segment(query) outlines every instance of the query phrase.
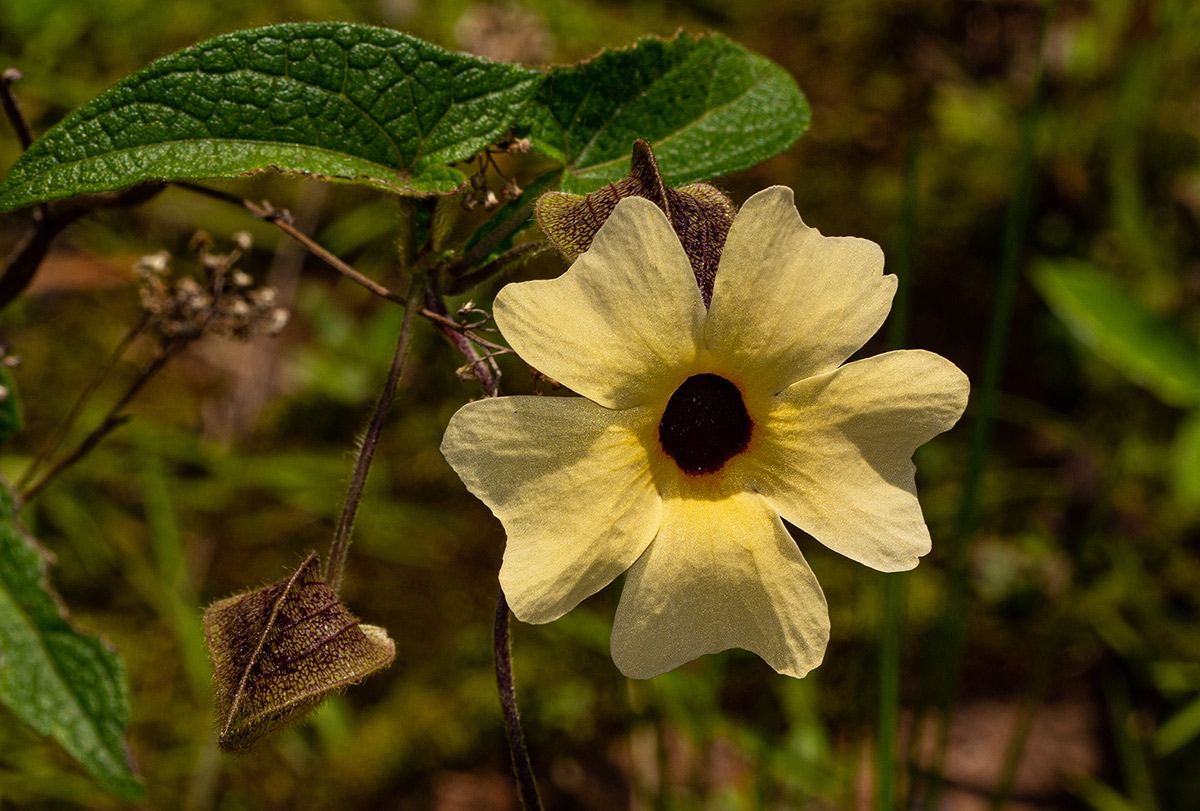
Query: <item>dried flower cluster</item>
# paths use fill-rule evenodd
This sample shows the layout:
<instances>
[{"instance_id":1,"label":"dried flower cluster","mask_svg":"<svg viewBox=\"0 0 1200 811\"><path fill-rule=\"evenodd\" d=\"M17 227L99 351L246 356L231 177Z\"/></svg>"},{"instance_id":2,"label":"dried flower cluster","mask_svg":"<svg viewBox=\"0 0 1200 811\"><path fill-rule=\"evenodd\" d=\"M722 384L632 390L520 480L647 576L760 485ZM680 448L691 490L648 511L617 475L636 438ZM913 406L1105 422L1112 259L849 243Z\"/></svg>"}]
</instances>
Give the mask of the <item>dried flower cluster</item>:
<instances>
[{"instance_id":1,"label":"dried flower cluster","mask_svg":"<svg viewBox=\"0 0 1200 811\"><path fill-rule=\"evenodd\" d=\"M528 153L531 143L529 138L516 137L511 132L493 146L478 156L479 164L478 170L470 177L470 187L464 191L462 203L463 208L469 211L481 205L488 211L493 211L505 202L519 198L524 190L517 183L514 178L506 177L496 164L492 156L500 154L512 155ZM489 187L487 173L489 165L505 178L505 184L498 194Z\"/></svg>"},{"instance_id":2,"label":"dried flower cluster","mask_svg":"<svg viewBox=\"0 0 1200 811\"><path fill-rule=\"evenodd\" d=\"M171 255L164 251L143 257L134 269L143 280L139 291L143 309L152 319L154 327L165 340L196 339L206 332L245 341L258 334L277 335L288 322L288 311L277 306L277 290L268 286L255 286L253 278L247 273L233 268L234 263L251 247L250 236L244 232L235 235L236 248L226 255L211 252L211 240L202 232L192 239L192 247L198 251L207 279L204 285L189 275L171 279Z\"/></svg>"}]
</instances>

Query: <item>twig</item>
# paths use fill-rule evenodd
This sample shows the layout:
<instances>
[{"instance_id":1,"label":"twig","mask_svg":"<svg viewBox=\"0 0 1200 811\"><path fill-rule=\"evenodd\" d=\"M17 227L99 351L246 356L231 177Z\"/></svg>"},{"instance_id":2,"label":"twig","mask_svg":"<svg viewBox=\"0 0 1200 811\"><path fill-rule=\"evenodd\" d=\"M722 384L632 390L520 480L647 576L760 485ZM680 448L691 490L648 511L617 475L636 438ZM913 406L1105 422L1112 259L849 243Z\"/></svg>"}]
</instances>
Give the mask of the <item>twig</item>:
<instances>
[{"instance_id":1,"label":"twig","mask_svg":"<svg viewBox=\"0 0 1200 811\"><path fill-rule=\"evenodd\" d=\"M335 593L339 590L343 575L356 513L363 493L376 447L403 373L411 329L412 316L424 291L423 279L414 276L410 281L410 290L390 371L377 401L357 456L351 481L330 549L328 566L325 582Z\"/></svg>"},{"instance_id":2,"label":"twig","mask_svg":"<svg viewBox=\"0 0 1200 811\"><path fill-rule=\"evenodd\" d=\"M24 77L21 71L13 66L0 73L0 103L3 107L6 116L11 123L21 144L23 150L27 150L33 142L31 131L19 108L11 91L11 85Z\"/></svg>"},{"instance_id":3,"label":"twig","mask_svg":"<svg viewBox=\"0 0 1200 811\"><path fill-rule=\"evenodd\" d=\"M87 436L73 451L53 465L38 481L22 494L23 503L27 503L35 496L52 480L66 469L80 460L89 452L109 433L128 421L130 416L118 414L163 366L167 360L191 340L177 340L166 344L157 356L145 366L126 392L109 411L102 423Z\"/></svg>"},{"instance_id":4,"label":"twig","mask_svg":"<svg viewBox=\"0 0 1200 811\"><path fill-rule=\"evenodd\" d=\"M291 224L287 212L276 209L269 204L259 205L237 195L184 181L175 181L173 185L212 198L240 206L262 220L275 226L298 242L308 251L319 258L339 273L375 294L395 303L404 304L404 298L395 292L367 277L330 252Z\"/></svg>"},{"instance_id":5,"label":"twig","mask_svg":"<svg viewBox=\"0 0 1200 811\"><path fill-rule=\"evenodd\" d=\"M50 436L29 465L18 483L18 488L24 489L33 478L35 473L56 450L80 414L84 405L103 380L150 322L149 314L145 314L141 320L131 329L104 362L100 368L81 392L64 419Z\"/></svg>"},{"instance_id":6,"label":"twig","mask_svg":"<svg viewBox=\"0 0 1200 811\"><path fill-rule=\"evenodd\" d=\"M515 694L515 686L512 667L511 643L509 631L509 607L502 590L497 601L493 638L496 676L505 727L521 802L525 811L541 811L542 807L522 729Z\"/></svg>"},{"instance_id":7,"label":"twig","mask_svg":"<svg viewBox=\"0 0 1200 811\"><path fill-rule=\"evenodd\" d=\"M479 346L488 350L490 355L507 354L513 353L511 349L483 338L472 327L458 322L448 317L437 313L427 308L423 308L417 313L432 321L438 326L453 330L463 335Z\"/></svg>"},{"instance_id":8,"label":"twig","mask_svg":"<svg viewBox=\"0 0 1200 811\"><path fill-rule=\"evenodd\" d=\"M431 290L426 291L426 308L443 320L434 321L439 330L466 360L487 396L499 396L499 369L491 357L482 357L475 348L472 340L462 333L459 326L447 326L443 319L455 323L448 317L448 313L444 300Z\"/></svg>"}]
</instances>

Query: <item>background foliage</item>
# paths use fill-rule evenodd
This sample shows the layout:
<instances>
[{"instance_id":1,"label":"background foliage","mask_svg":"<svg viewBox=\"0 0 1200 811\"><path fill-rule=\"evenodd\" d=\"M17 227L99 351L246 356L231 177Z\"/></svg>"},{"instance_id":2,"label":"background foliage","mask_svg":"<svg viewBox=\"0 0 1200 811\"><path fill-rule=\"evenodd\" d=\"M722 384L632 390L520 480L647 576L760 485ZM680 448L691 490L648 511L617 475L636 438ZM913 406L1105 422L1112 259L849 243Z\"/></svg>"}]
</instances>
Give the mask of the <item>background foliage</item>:
<instances>
[{"instance_id":1,"label":"background foliage","mask_svg":"<svg viewBox=\"0 0 1200 811\"><path fill-rule=\"evenodd\" d=\"M737 201L774 182L793 186L801 214L825 233L871 237L911 281L907 345L940 352L979 382L1005 255L1019 270L977 517L961 519L976 412L917 456L934 551L911 576L902 642L902 787L924 787L937 730L911 724L911 711L936 705L947 684L937 658L958 593L965 599L965 650L941 801L949 808L986 808L1017 741L1025 754L1008 784L1013 808L1185 809L1200 788L1200 428L1196 376L1200 361L1200 120L1194 95L1200 60L1198 6L1185 0L1060 2L1050 17L1038 66L1042 3L895 0L599 3L540 0L511 5L409 0L211 3L0 0L0 61L27 74L16 90L37 134L121 77L160 56L220 32L287 19L340 19L390 25L437 43L530 63L569 62L648 33L714 29L785 66L814 107L809 135L781 158L718 182ZM515 808L490 663L490 623L503 535L484 507L469 498L436 450L447 417L477 389L455 380L456 355L420 328L407 388L385 437L359 519L343 596L360 617L387 627L397 645L396 663L249 757L218 757L213 743L209 671L200 631L200 609L223 595L276 580L313 548L323 551L337 516L353 443L388 365L401 315L299 253L271 228L235 210L169 190L136 210L93 214L64 233L26 298L3 313L0 335L23 360L14 372L27 427L7 444L1 468L14 476L139 313L129 268L139 255L167 248L185 265L192 231L204 228L222 245L239 229L253 233L256 250L240 264L292 300L293 320L281 338L242 346L208 339L188 350L135 403L137 418L41 495L22 518L58 559L52 577L81 627L101 633L123 653L130 683L131 745L154 808ZM731 808L867 808L874 776L880 577L799 538L829 597L834 634L825 664L803 682L777 677L749 654L714 656L647 684L624 681L606 655L615 588L547 627L515 626L517 689L548 807ZM394 280L393 204L363 190L281 178L255 178L228 187L293 211L300 225L371 277ZM61 751L9 715L0 715L0 802L18 807L120 807ZM7 170L20 150L9 128L0 126L0 165ZM1021 186L1022 128L1031 134L1032 183ZM91 426L121 389L118 378L94 400ZM4 249L20 234L21 218L0 221ZM531 385L517 363L505 380L511 392ZM1005 226L1014 205L1028 207L1024 227ZM1034 106L1037 72L1044 70L1044 101ZM549 258L524 273L558 272Z\"/></svg>"}]
</instances>

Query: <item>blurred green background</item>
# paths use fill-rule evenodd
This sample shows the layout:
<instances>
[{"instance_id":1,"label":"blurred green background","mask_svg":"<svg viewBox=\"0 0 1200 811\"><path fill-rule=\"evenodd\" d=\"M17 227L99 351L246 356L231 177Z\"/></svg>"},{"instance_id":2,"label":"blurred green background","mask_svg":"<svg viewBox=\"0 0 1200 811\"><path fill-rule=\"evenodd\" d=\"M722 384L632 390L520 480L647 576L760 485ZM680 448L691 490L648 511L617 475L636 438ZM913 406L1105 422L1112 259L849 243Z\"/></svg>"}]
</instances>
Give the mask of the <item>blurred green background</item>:
<instances>
[{"instance_id":1,"label":"blurred green background","mask_svg":"<svg viewBox=\"0 0 1200 811\"><path fill-rule=\"evenodd\" d=\"M940 352L970 374L976 390L962 425L918 451L918 483L935 548L906 581L900 669L899 786L915 808L927 797L944 809L1192 809L1200 792L1200 251L1200 5L1184 0L1029 3L926 0L798 0L472 3L465 0L208 0L0 0L0 64L26 74L15 90L36 135L119 78L168 53L218 33L275 21L337 19L393 26L448 47L531 63L569 62L648 33L718 30L785 66L813 104L812 128L793 150L755 169L717 181L739 203L767 184L791 185L804 220L827 234L872 238L908 281L906 345ZM10 479L20 471L139 313L132 263L164 248L186 269L190 236L201 228L227 249L236 230L251 231L256 247L238 266L279 288L294 314L282 337L240 345L207 338L171 364L130 409L137 417L30 504L24 519L58 558L52 577L80 626L105 635L126 657L134 710L129 739L154 809L516 809L492 672L490 632L504 534L486 509L468 495L436 450L447 418L478 389L455 378L459 358L420 322L406 387L385 435L359 518L343 598L364 621L385 626L397 643L397 662L247 757L218 756L213 740L209 675L199 614L213 599L279 579L312 548L325 552L349 477L353 447L389 363L401 316L238 210L170 189L136 210L95 213L63 233L29 292L0 316L0 337L23 362L14 372L28 423L1 462ZM549 626L514 625L518 699L548 809L842 809L875 807L882 577L798 538L828 596L834 630L824 665L802 682L780 677L743 651L711 656L646 684L626 681L607 657L616 586ZM394 282L394 204L371 192L290 179L258 178L226 186L293 211L300 226L369 276ZM120 807L59 750L0 709L0 808ZM140 344L91 402L76 438L97 422L152 349ZM26 221L16 213L0 217L0 249L15 244ZM8 124L0 126L0 169L13 163L20 148ZM938 757L938 707L953 706L944 761ZM528 376L516 362L506 366L508 392L529 388ZM986 397L988 352L998 385L993 404ZM525 273L556 273L563 265L547 258ZM888 327L864 352L884 349Z\"/></svg>"}]
</instances>

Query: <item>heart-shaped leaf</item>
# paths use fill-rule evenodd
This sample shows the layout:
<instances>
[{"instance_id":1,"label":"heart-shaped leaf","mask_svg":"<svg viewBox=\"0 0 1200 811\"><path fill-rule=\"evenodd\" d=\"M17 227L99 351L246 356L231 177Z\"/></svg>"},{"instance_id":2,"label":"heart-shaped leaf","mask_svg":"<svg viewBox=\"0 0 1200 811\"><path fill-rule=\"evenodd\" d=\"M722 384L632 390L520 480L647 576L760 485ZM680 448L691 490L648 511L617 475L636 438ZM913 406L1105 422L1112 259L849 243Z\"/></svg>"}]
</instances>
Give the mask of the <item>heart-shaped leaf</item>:
<instances>
[{"instance_id":1,"label":"heart-shaped leaf","mask_svg":"<svg viewBox=\"0 0 1200 811\"><path fill-rule=\"evenodd\" d=\"M312 552L291 576L269 586L222 600L207 608L203 622L213 664L220 747L229 752L247 751L276 731L306 714L335 690L360 680L391 663L395 654L394 644L382 628L360 624L322 580L317 554Z\"/></svg>"},{"instance_id":2,"label":"heart-shaped leaf","mask_svg":"<svg viewBox=\"0 0 1200 811\"><path fill-rule=\"evenodd\" d=\"M167 56L125 79L68 116L31 146L0 184L0 211L81 193L118 189L144 181L228 177L270 169L336 180L357 181L402 194L449 193L466 179L447 164L466 159L498 139L544 80L542 71L450 52L413 37L385 28L343 23L291 23L233 32Z\"/></svg>"},{"instance_id":3,"label":"heart-shaped leaf","mask_svg":"<svg viewBox=\"0 0 1200 811\"><path fill-rule=\"evenodd\" d=\"M14 502L5 485L0 487L0 702L39 733L53 737L68 753L111 790L134 802L144 796L144 789L134 773L124 739L130 711L123 661L104 641L80 632L67 620L64 607L47 583L48 553L39 546L16 517Z\"/></svg>"},{"instance_id":4,"label":"heart-shaped leaf","mask_svg":"<svg viewBox=\"0 0 1200 811\"><path fill-rule=\"evenodd\" d=\"M586 192L623 177L633 141L639 137L653 144L666 183L676 186L746 168L788 149L804 132L811 116L807 102L792 78L781 66L717 34L694 37L681 34L673 39L641 38L631 48L604 51L577 66L552 67L527 116L533 146L565 164L564 191Z\"/></svg>"}]
</instances>

